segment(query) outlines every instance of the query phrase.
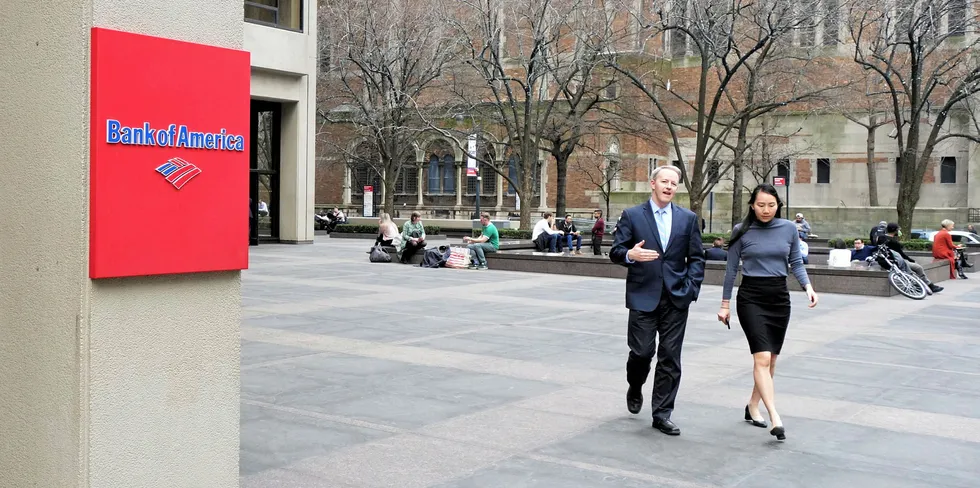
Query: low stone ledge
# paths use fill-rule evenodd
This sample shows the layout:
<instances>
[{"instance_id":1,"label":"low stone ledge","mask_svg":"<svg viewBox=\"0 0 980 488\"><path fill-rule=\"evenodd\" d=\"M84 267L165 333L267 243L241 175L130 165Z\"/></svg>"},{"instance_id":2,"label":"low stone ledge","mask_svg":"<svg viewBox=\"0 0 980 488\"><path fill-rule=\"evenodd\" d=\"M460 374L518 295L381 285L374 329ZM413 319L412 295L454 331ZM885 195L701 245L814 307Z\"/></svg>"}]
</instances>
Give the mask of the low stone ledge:
<instances>
[{"instance_id":1,"label":"low stone ledge","mask_svg":"<svg viewBox=\"0 0 980 488\"><path fill-rule=\"evenodd\" d=\"M590 256L586 255L580 256L546 253L505 251L487 255L489 267L494 270L544 273L626 279L627 270L625 267L613 263L606 257ZM853 295L880 296L884 297L898 295L888 281L886 272L876 268L872 269L862 265L854 265L850 268L834 268L824 265L811 265L806 266L808 274L815 289L820 293L835 293ZM705 278L703 284L723 286L727 263L710 261L705 265ZM943 260L934 262L921 263L930 279L936 283L948 279L948 262ZM791 274L787 279L791 291L800 290L799 285ZM736 286L741 282L741 274L736 281Z\"/></svg>"}]
</instances>

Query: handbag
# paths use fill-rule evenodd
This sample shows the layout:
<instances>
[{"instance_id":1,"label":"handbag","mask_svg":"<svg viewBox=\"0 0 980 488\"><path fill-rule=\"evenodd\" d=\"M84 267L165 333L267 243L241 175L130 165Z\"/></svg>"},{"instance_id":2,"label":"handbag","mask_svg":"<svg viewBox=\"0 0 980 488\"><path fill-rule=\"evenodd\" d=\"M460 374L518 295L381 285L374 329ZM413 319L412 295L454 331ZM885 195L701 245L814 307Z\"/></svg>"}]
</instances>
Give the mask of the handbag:
<instances>
[{"instance_id":1,"label":"handbag","mask_svg":"<svg viewBox=\"0 0 980 488\"><path fill-rule=\"evenodd\" d=\"M455 246L451 248L450 256L445 266L451 268L468 268L470 264L470 250L466 247L457 247Z\"/></svg>"},{"instance_id":2,"label":"handbag","mask_svg":"<svg viewBox=\"0 0 980 488\"><path fill-rule=\"evenodd\" d=\"M375 263L391 263L391 257L383 248L380 244L376 244L371 250L369 257L370 262Z\"/></svg>"}]
</instances>

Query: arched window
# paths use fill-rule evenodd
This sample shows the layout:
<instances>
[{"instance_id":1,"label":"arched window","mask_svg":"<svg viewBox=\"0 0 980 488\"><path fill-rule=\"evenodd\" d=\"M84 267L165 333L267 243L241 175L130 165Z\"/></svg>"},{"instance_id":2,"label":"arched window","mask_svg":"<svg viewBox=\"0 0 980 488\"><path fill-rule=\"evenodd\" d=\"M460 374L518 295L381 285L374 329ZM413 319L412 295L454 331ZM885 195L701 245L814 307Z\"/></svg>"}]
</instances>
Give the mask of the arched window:
<instances>
[{"instance_id":1,"label":"arched window","mask_svg":"<svg viewBox=\"0 0 980 488\"><path fill-rule=\"evenodd\" d=\"M426 193L438 195L441 194L455 194L455 159L452 151L448 144L444 141L436 141L427 148L428 157L427 162L426 176L427 186Z\"/></svg>"},{"instance_id":2,"label":"arched window","mask_svg":"<svg viewBox=\"0 0 980 488\"><path fill-rule=\"evenodd\" d=\"M515 195L518 187L521 183L521 173L519 166L520 156L516 154L512 154L508 159L508 176L516 184L512 185L508 182L507 187L507 195ZM539 160L534 169L533 195L540 195L541 174L542 166Z\"/></svg>"}]
</instances>

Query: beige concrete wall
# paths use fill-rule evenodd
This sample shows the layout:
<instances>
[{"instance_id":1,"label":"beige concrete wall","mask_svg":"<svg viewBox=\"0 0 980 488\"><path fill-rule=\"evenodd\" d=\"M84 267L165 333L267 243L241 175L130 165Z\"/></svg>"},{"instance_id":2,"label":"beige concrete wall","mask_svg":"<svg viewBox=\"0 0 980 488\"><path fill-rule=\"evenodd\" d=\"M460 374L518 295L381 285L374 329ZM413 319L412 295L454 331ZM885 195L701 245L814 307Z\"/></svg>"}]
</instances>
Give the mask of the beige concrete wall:
<instances>
[{"instance_id":1,"label":"beige concrete wall","mask_svg":"<svg viewBox=\"0 0 980 488\"><path fill-rule=\"evenodd\" d=\"M253 98L282 103L280 170L279 234L281 242L296 243L312 243L314 234L313 224L315 181L315 150L316 130L315 117L316 83L317 58L316 33L316 1L306 1L304 7L303 32L295 32L254 24L244 23L244 47L251 53L252 73L251 93Z\"/></svg>"},{"instance_id":2,"label":"beige concrete wall","mask_svg":"<svg viewBox=\"0 0 980 488\"><path fill-rule=\"evenodd\" d=\"M87 215L86 211L87 151L87 33L82 29L90 8L84 1L18 2L4 5L0 21L0 106L0 190L8 203L0 218L0 420L0 487L78 487L80 468L80 374L84 371L79 362L79 348L86 335L85 296Z\"/></svg>"},{"instance_id":3,"label":"beige concrete wall","mask_svg":"<svg viewBox=\"0 0 980 488\"><path fill-rule=\"evenodd\" d=\"M3 333L0 350L0 487L238 486L240 272L163 277L120 279L94 283L87 279L89 28L94 25L234 48L242 47L242 5L240 0L173 0L166 2L99 0L64 0L53 2L21 2L5 7L0 26L0 88L5 97L0 118L0 167L3 171L0 187L10 200L0 235L0 329Z\"/></svg>"},{"instance_id":4,"label":"beige concrete wall","mask_svg":"<svg viewBox=\"0 0 980 488\"><path fill-rule=\"evenodd\" d=\"M238 486L239 372L240 272L228 272L90 282L91 306L89 374L90 388L89 478L92 487L139 486L198 486L221 487ZM93 25L225 47L243 48L243 8L240 0L171 0L164 2L93 0Z\"/></svg>"}]
</instances>

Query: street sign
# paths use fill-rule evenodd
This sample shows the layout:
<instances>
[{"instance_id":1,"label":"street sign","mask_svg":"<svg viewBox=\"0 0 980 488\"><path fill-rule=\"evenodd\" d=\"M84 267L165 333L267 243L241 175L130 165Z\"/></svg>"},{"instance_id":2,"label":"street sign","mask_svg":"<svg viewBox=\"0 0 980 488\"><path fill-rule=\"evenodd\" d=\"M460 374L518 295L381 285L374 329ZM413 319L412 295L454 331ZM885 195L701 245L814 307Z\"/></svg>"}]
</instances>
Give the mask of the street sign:
<instances>
[{"instance_id":1,"label":"street sign","mask_svg":"<svg viewBox=\"0 0 980 488\"><path fill-rule=\"evenodd\" d=\"M373 217L373 186L363 186L363 217Z\"/></svg>"},{"instance_id":2,"label":"street sign","mask_svg":"<svg viewBox=\"0 0 980 488\"><path fill-rule=\"evenodd\" d=\"M471 134L468 139L467 171L467 176L478 176L477 165L477 161L475 157L477 149L477 143L476 134Z\"/></svg>"},{"instance_id":3,"label":"street sign","mask_svg":"<svg viewBox=\"0 0 980 488\"><path fill-rule=\"evenodd\" d=\"M786 178L784 177L774 177L773 180L773 185L776 186L786 186Z\"/></svg>"}]
</instances>

